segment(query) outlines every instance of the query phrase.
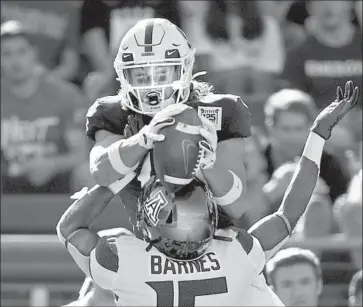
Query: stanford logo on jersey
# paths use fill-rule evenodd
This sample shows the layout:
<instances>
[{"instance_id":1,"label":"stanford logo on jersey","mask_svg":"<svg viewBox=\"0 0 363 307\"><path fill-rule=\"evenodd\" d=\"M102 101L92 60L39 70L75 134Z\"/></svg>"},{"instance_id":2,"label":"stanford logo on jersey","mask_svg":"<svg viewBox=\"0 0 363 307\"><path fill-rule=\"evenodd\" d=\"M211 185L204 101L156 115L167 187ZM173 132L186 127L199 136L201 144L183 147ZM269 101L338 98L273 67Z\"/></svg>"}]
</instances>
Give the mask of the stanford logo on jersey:
<instances>
[{"instance_id":1,"label":"stanford logo on jersey","mask_svg":"<svg viewBox=\"0 0 363 307\"><path fill-rule=\"evenodd\" d=\"M168 204L168 201L160 189L159 191L152 196L152 197L148 198L144 205L144 211L148 218L153 224L155 226L158 224L159 220L158 216L160 212L160 211L164 206Z\"/></svg>"}]
</instances>

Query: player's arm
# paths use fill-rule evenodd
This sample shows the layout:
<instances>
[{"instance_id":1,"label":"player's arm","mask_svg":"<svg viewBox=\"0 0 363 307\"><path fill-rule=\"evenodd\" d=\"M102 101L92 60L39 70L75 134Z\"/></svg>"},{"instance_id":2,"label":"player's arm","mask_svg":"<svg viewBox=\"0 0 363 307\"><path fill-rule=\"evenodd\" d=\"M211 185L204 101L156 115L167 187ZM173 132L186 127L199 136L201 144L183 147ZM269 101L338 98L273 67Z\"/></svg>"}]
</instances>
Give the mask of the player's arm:
<instances>
[{"instance_id":1,"label":"player's arm","mask_svg":"<svg viewBox=\"0 0 363 307\"><path fill-rule=\"evenodd\" d=\"M163 140L164 136L158 134L160 129L173 124L175 119L171 117L182 112L187 107L184 105L176 105L172 108L167 108L155 115L149 124L144 127L140 116L129 116L127 127L132 132L130 137L126 138L121 135L125 131L119 131L121 126L120 121L113 113L121 110L118 104L110 110L110 103L106 109L107 104L102 104L97 100L94 105L88 110L86 130L88 135L96 141L90 155L90 170L97 183L103 186L108 186L116 180L123 179L130 181L137 175L134 172L143 158L152 147L154 142Z\"/></svg>"},{"instance_id":2,"label":"player's arm","mask_svg":"<svg viewBox=\"0 0 363 307\"><path fill-rule=\"evenodd\" d=\"M73 196L76 199L61 217L56 228L58 237L65 246L77 264L86 275L91 277L101 286L107 289L115 274L118 259L109 236L101 237L93 230L89 227L94 221L103 211L114 196L114 192L107 188L96 185L89 191L85 188ZM113 185L115 191L120 190L123 188L119 181Z\"/></svg>"},{"instance_id":3,"label":"player's arm","mask_svg":"<svg viewBox=\"0 0 363 307\"><path fill-rule=\"evenodd\" d=\"M231 101L233 104L229 120L228 129L228 138L219 142L216 151L216 161L211 168L201 169L204 177L217 201L218 205L222 206L226 214L233 218L239 218L245 212L247 203L245 190L246 182L246 172L243 160L245 149L245 142L244 138L249 137L251 133L251 116L248 108L240 98L235 101Z\"/></svg>"},{"instance_id":4,"label":"player's arm","mask_svg":"<svg viewBox=\"0 0 363 307\"><path fill-rule=\"evenodd\" d=\"M234 138L217 143L216 160L212 168L203 170L203 175L216 199L217 203L223 208L226 214L232 218L238 218L245 212L247 202L245 199L244 189L246 184L246 173L243 161L244 145L245 140L242 138Z\"/></svg>"},{"instance_id":5,"label":"player's arm","mask_svg":"<svg viewBox=\"0 0 363 307\"><path fill-rule=\"evenodd\" d=\"M86 133L91 140L95 142L90 154L90 171L97 184L104 186L108 186L115 181L123 178L127 175L133 177L133 171L138 165L138 163L147 150L133 143L135 139L125 141L124 131L129 124L125 118L124 110L121 109L119 98L112 96L97 99L87 112ZM139 125L138 121L135 125Z\"/></svg>"},{"instance_id":6,"label":"player's arm","mask_svg":"<svg viewBox=\"0 0 363 307\"><path fill-rule=\"evenodd\" d=\"M148 151L148 150L140 145L136 137L126 139L121 135L115 134L105 130L96 131L95 138L95 143L90 153L90 171L93 177L98 184L103 186L107 186L117 180L122 179L126 176L132 180L136 175L134 172L142 159Z\"/></svg>"},{"instance_id":7,"label":"player's arm","mask_svg":"<svg viewBox=\"0 0 363 307\"><path fill-rule=\"evenodd\" d=\"M316 119L311 129L311 132L306 142L303 153L292 180L285 194L281 205L276 213L262 219L252 226L248 232L258 239L265 253L266 261L280 248L291 235L297 223L305 211L315 187L318 178L321 158L325 141L329 139L333 128L344 116L349 110L355 106L358 100L358 88L353 89L353 82L346 82L344 98L340 87L337 88L337 96L336 101L324 109Z\"/></svg>"}]
</instances>

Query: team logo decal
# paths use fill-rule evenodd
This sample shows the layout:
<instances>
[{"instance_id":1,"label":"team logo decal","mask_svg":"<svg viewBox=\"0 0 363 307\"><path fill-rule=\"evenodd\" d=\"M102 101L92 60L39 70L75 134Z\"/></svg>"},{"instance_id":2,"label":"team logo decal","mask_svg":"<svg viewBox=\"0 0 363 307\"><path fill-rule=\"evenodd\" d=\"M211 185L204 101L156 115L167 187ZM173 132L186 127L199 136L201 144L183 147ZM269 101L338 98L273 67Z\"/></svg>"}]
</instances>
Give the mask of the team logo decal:
<instances>
[{"instance_id":1,"label":"team logo decal","mask_svg":"<svg viewBox=\"0 0 363 307\"><path fill-rule=\"evenodd\" d=\"M222 107L210 107L198 106L198 114L199 116L203 116L209 120L214 124L217 131L220 131L222 126Z\"/></svg>"},{"instance_id":2,"label":"team logo decal","mask_svg":"<svg viewBox=\"0 0 363 307\"><path fill-rule=\"evenodd\" d=\"M148 218L152 223L155 227L158 224L159 220L158 216L160 212L160 211L164 206L168 204L168 201L161 190L157 192L151 197L147 199L144 205L144 211Z\"/></svg>"}]
</instances>

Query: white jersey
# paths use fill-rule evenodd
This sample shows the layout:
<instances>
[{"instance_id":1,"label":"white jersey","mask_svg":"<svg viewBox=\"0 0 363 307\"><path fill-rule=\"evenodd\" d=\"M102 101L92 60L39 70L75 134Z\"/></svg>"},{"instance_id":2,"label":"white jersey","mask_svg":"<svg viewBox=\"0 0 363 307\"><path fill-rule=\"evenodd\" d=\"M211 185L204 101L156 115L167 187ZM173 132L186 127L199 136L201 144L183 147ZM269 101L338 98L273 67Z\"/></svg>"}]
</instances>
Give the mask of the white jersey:
<instances>
[{"instance_id":1,"label":"white jersey","mask_svg":"<svg viewBox=\"0 0 363 307\"><path fill-rule=\"evenodd\" d=\"M102 287L113 292L118 306L251 306L251 301L245 298L249 295L251 281L257 279L265 264L265 255L258 241L244 231L228 229L230 230L218 230L216 235L232 238L232 241L213 240L211 245L203 256L191 261L178 261L167 257L154 248L147 252L146 248L149 244L132 236L122 236L101 240L95 250L91 252L90 268L93 279Z\"/></svg>"},{"instance_id":2,"label":"white jersey","mask_svg":"<svg viewBox=\"0 0 363 307\"><path fill-rule=\"evenodd\" d=\"M267 284L263 274L261 274L252 281L248 290L246 298L244 305L253 306L278 306L282 307L285 306L275 293L271 289Z\"/></svg>"}]
</instances>

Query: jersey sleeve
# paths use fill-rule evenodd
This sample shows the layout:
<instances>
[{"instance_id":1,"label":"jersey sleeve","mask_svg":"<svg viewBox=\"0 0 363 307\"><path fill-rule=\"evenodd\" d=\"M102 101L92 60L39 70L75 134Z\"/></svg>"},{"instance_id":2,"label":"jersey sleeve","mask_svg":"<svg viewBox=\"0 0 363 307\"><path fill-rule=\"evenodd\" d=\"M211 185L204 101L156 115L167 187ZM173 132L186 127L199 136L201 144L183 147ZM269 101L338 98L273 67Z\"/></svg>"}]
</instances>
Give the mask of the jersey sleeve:
<instances>
[{"instance_id":1,"label":"jersey sleeve","mask_svg":"<svg viewBox=\"0 0 363 307\"><path fill-rule=\"evenodd\" d=\"M117 248L115 242L115 238L109 237L103 237L98 241L97 245L90 255L90 271L92 279L101 287L107 290L112 290L114 282L117 276L118 268L118 259Z\"/></svg>"},{"instance_id":2,"label":"jersey sleeve","mask_svg":"<svg viewBox=\"0 0 363 307\"><path fill-rule=\"evenodd\" d=\"M258 273L262 272L263 269L265 265L266 260L265 259L265 254L261 245L257 238L256 238L250 234L245 230L240 228L233 228L236 234L236 239L240 244L248 256L255 265L256 265Z\"/></svg>"},{"instance_id":3,"label":"jersey sleeve","mask_svg":"<svg viewBox=\"0 0 363 307\"><path fill-rule=\"evenodd\" d=\"M231 138L238 137L246 138L251 136L251 114L247 105L242 101L240 97L237 97L235 101L233 106L232 111L228 132Z\"/></svg>"},{"instance_id":4,"label":"jersey sleeve","mask_svg":"<svg viewBox=\"0 0 363 307\"><path fill-rule=\"evenodd\" d=\"M221 141L233 138L248 138L251 134L251 114L247 105L242 101L240 97L232 95L226 95L222 100L223 123L222 130L217 137Z\"/></svg>"},{"instance_id":5,"label":"jersey sleeve","mask_svg":"<svg viewBox=\"0 0 363 307\"><path fill-rule=\"evenodd\" d=\"M97 131L102 130L106 130L112 133L117 134L123 134L123 131L125 123L123 116L122 111L119 100L111 96L98 99L94 103L88 110L87 114L86 129L86 134L91 140L95 141L95 135Z\"/></svg>"}]
</instances>

